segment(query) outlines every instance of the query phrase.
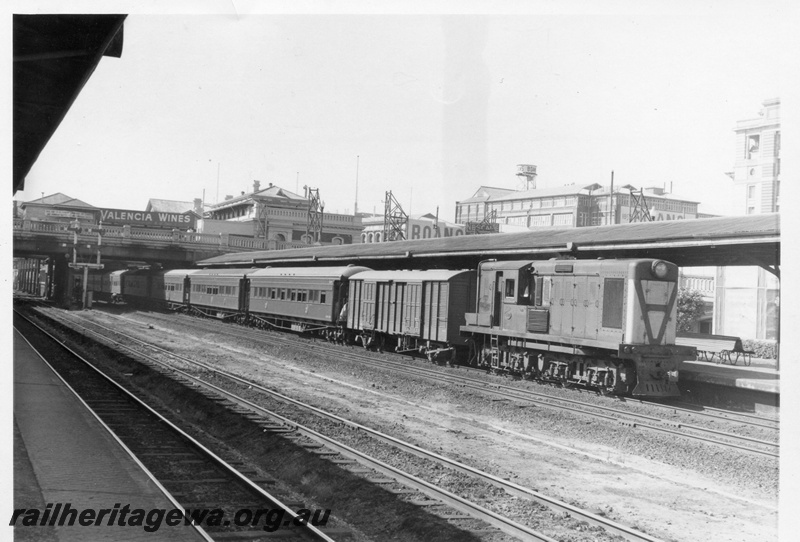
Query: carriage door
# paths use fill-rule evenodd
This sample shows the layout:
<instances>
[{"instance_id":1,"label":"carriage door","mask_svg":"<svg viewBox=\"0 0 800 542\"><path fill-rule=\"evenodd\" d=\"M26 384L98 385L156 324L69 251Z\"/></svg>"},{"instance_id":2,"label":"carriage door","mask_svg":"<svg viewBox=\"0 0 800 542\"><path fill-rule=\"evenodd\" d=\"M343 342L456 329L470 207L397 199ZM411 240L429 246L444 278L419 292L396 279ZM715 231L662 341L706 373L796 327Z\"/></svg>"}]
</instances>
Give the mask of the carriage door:
<instances>
[{"instance_id":1,"label":"carriage door","mask_svg":"<svg viewBox=\"0 0 800 542\"><path fill-rule=\"evenodd\" d=\"M250 279L246 276L239 280L238 310L247 313L249 310L249 301Z\"/></svg>"},{"instance_id":2,"label":"carriage door","mask_svg":"<svg viewBox=\"0 0 800 542\"><path fill-rule=\"evenodd\" d=\"M376 282L358 281L361 285L360 322L360 329L374 329L377 314L376 293Z\"/></svg>"},{"instance_id":3,"label":"carriage door","mask_svg":"<svg viewBox=\"0 0 800 542\"><path fill-rule=\"evenodd\" d=\"M406 285L404 304L403 327L406 334L418 336L421 330L421 304L423 283L410 283Z\"/></svg>"},{"instance_id":4,"label":"carriage door","mask_svg":"<svg viewBox=\"0 0 800 542\"><path fill-rule=\"evenodd\" d=\"M493 284L494 288L492 310L492 327L499 327L502 314L503 306L502 299L503 291L505 287L505 283L502 272L498 271L496 274L495 280Z\"/></svg>"},{"instance_id":5,"label":"carriage door","mask_svg":"<svg viewBox=\"0 0 800 542\"><path fill-rule=\"evenodd\" d=\"M386 331L388 327L388 322L393 299L392 294L392 282L376 282L376 309L375 328L379 331Z\"/></svg>"},{"instance_id":6,"label":"carriage door","mask_svg":"<svg viewBox=\"0 0 800 542\"><path fill-rule=\"evenodd\" d=\"M182 297L184 305L189 305L190 299L190 293L191 283L188 275L186 275L183 280L183 288Z\"/></svg>"},{"instance_id":7,"label":"carriage door","mask_svg":"<svg viewBox=\"0 0 800 542\"><path fill-rule=\"evenodd\" d=\"M390 333L399 334L403 334L403 302L406 283L399 283L393 282L389 284L389 297L387 305L388 318L386 330Z\"/></svg>"}]
</instances>

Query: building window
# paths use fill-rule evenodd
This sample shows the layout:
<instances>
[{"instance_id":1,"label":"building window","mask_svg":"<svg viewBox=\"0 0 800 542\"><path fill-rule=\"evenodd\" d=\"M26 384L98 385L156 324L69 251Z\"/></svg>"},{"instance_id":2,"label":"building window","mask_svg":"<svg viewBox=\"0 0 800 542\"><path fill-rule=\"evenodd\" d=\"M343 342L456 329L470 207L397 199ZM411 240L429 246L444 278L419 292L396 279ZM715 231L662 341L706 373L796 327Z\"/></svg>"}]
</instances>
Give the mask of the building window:
<instances>
[{"instance_id":1,"label":"building window","mask_svg":"<svg viewBox=\"0 0 800 542\"><path fill-rule=\"evenodd\" d=\"M558 226L571 226L573 223L573 213L559 213L553 215L553 220L552 224Z\"/></svg>"},{"instance_id":2,"label":"building window","mask_svg":"<svg viewBox=\"0 0 800 542\"><path fill-rule=\"evenodd\" d=\"M755 207L751 206L749 206L747 212L748 215L756 213L755 212Z\"/></svg>"},{"instance_id":3,"label":"building window","mask_svg":"<svg viewBox=\"0 0 800 542\"><path fill-rule=\"evenodd\" d=\"M754 199L755 197L755 189L756 189L755 185L749 185L748 187L748 191L747 195L748 199Z\"/></svg>"},{"instance_id":4,"label":"building window","mask_svg":"<svg viewBox=\"0 0 800 542\"><path fill-rule=\"evenodd\" d=\"M778 130L775 134L774 139L774 156L777 157L780 155L781 134Z\"/></svg>"},{"instance_id":5,"label":"building window","mask_svg":"<svg viewBox=\"0 0 800 542\"><path fill-rule=\"evenodd\" d=\"M746 155L747 159L757 158L758 156L760 145L760 135L758 134L748 135L746 142Z\"/></svg>"}]
</instances>

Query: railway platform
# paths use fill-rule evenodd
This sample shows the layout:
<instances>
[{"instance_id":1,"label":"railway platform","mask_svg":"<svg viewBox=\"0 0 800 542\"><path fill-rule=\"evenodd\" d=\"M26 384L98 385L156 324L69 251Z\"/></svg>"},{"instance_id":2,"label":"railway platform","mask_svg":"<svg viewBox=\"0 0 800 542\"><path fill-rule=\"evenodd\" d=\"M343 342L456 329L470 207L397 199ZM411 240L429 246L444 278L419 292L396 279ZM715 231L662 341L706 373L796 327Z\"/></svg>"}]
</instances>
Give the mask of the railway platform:
<instances>
[{"instance_id":1,"label":"railway platform","mask_svg":"<svg viewBox=\"0 0 800 542\"><path fill-rule=\"evenodd\" d=\"M753 359L749 366L724 364L701 361L683 361L679 368L680 380L679 384L682 389L697 397L703 396L707 399L713 395L721 402L737 402L750 407L755 411L767 413L774 412L779 408L780 398L780 374L775 360Z\"/></svg>"},{"instance_id":2,"label":"railway platform","mask_svg":"<svg viewBox=\"0 0 800 542\"><path fill-rule=\"evenodd\" d=\"M14 509L39 509L37 526L23 526L24 514L20 516L14 529L14 540L53 541L58 542L92 540L125 541L156 540L202 540L193 529L183 525L170 528L163 520L156 531L146 532L147 520L136 526L120 523L121 510L128 504L130 512L129 520L133 519L134 510L141 509L147 514L156 509L172 510L174 506L117 442L110 436L100 423L72 393L25 340L14 332ZM65 525L59 526L52 518L41 525L45 512L53 516L59 502L62 513L68 504L78 515L73 526L69 526L69 516L65 514ZM80 525L80 514L91 509L96 517L103 508L110 511L89 526ZM114 507L120 510L112 522L108 521ZM155 525L157 512L150 518L150 525ZM86 524L90 514L86 513Z\"/></svg>"}]
</instances>

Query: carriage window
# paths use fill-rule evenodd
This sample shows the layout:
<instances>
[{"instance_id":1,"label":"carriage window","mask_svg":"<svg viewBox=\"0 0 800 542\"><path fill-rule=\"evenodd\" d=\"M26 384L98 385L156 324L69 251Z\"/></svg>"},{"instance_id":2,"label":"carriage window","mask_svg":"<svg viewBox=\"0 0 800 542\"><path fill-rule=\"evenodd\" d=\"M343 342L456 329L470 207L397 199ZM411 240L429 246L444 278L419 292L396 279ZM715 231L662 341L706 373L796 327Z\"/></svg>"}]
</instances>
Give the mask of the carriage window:
<instances>
[{"instance_id":1,"label":"carriage window","mask_svg":"<svg viewBox=\"0 0 800 542\"><path fill-rule=\"evenodd\" d=\"M269 298L272 299L276 299L277 297L277 289L273 288L270 288L269 291Z\"/></svg>"},{"instance_id":2,"label":"carriage window","mask_svg":"<svg viewBox=\"0 0 800 542\"><path fill-rule=\"evenodd\" d=\"M285 300L286 298L286 289L281 289L280 292L280 298L281 300Z\"/></svg>"},{"instance_id":3,"label":"carriage window","mask_svg":"<svg viewBox=\"0 0 800 542\"><path fill-rule=\"evenodd\" d=\"M291 291L291 301L296 301L297 295L297 291L293 289Z\"/></svg>"},{"instance_id":4,"label":"carriage window","mask_svg":"<svg viewBox=\"0 0 800 542\"><path fill-rule=\"evenodd\" d=\"M511 279L506 279L505 284L505 297L510 298L511 298L515 297L515 280Z\"/></svg>"},{"instance_id":5,"label":"carriage window","mask_svg":"<svg viewBox=\"0 0 800 542\"><path fill-rule=\"evenodd\" d=\"M325 304L326 302L326 296L327 292L321 291L320 294L320 303Z\"/></svg>"},{"instance_id":6,"label":"carriage window","mask_svg":"<svg viewBox=\"0 0 800 542\"><path fill-rule=\"evenodd\" d=\"M602 326L604 327L620 329L622 328L624 290L624 278L605 278L604 283Z\"/></svg>"},{"instance_id":7,"label":"carriage window","mask_svg":"<svg viewBox=\"0 0 800 542\"><path fill-rule=\"evenodd\" d=\"M299 291L298 294L298 301L302 302L306 302L307 301L308 293L307 291Z\"/></svg>"}]
</instances>

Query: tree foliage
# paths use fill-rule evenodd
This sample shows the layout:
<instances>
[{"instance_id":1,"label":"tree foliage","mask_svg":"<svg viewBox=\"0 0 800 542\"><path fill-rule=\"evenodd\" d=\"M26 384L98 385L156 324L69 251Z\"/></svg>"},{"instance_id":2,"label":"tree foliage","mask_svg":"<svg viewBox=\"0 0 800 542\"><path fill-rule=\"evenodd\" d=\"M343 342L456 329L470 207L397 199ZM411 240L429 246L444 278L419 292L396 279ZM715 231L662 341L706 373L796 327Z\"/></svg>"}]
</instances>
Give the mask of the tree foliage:
<instances>
[{"instance_id":1,"label":"tree foliage","mask_svg":"<svg viewBox=\"0 0 800 542\"><path fill-rule=\"evenodd\" d=\"M694 325L704 313L705 309L705 305L702 293L696 290L686 289L680 289L677 302L677 323L678 331L690 332L694 330Z\"/></svg>"}]
</instances>

